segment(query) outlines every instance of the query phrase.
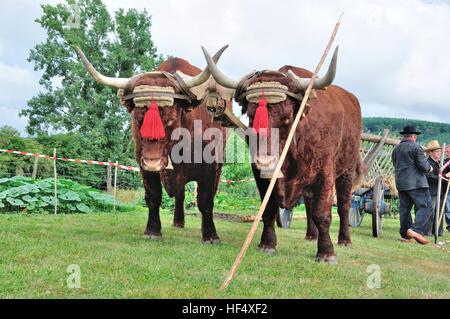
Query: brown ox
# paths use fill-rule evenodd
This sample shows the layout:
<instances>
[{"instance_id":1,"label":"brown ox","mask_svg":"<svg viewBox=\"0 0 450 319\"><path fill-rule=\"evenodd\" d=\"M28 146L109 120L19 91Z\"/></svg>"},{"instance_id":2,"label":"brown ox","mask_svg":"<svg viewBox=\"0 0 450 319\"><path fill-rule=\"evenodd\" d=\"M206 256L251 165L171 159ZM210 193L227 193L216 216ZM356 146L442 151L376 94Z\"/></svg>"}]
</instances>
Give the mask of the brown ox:
<instances>
[{"instance_id":1,"label":"brown ox","mask_svg":"<svg viewBox=\"0 0 450 319\"><path fill-rule=\"evenodd\" d=\"M309 111L299 124L295 132L295 139L290 148L281 170L283 176L277 182L263 215L264 227L259 248L267 253L274 253L277 244L274 224L279 207L292 209L303 194L308 216L308 227L306 238L310 240L318 239L318 248L316 260L329 263L336 263L336 258L332 242L329 235L329 229L332 217L331 212L334 186L336 190L338 211L340 218L338 245L351 245L348 216L351 203L352 185L364 174L364 166L359 155L361 126L361 114L359 102L355 96L343 89L333 85L329 86L334 78L337 55L336 51L329 69L325 77L317 80L313 87L317 90L317 98L311 100ZM241 81L235 81L226 77L215 65L208 53L204 50L210 71L218 83L227 87L237 89L237 94L245 93L248 87L256 83L277 83L286 87L288 92L295 94L304 94L312 72L292 66L284 66L277 72L271 71L258 73ZM299 110L301 98L297 99L287 95L285 100L274 104L268 103L268 129L279 128L279 154L284 147L295 116ZM269 185L269 180L260 178L261 170L274 169L277 161L268 146L269 154L264 156L256 155L256 160L252 167L261 198L263 198ZM244 99L238 99L242 106L242 112L248 114L250 127L253 127L254 118L258 105ZM266 95L271 91L267 87Z\"/></svg>"},{"instance_id":2,"label":"brown ox","mask_svg":"<svg viewBox=\"0 0 450 319\"><path fill-rule=\"evenodd\" d=\"M173 58L163 62L156 72L143 73L129 79L117 78L109 78L98 73L86 58L81 50L77 50L88 71L98 82L121 90L122 101L132 116L132 134L136 147L136 160L140 166L145 190L145 199L149 209L148 222L144 234L150 238L157 240L162 238L160 216L159 212L162 199L162 184L170 197L175 197L175 207L173 225L183 229L185 222L184 213L185 186L188 182L196 181L198 185L197 203L202 216L202 239L204 243L220 243L213 220L213 211L214 199L217 189L222 167L221 163L215 162L208 164L203 161L199 163L194 163L194 147L191 147L191 163L179 162L171 162L170 157L173 146L179 142L182 136L176 134L172 139L172 133L178 128L186 128L190 134L192 146L194 138L194 120L201 120L201 132L195 132L202 135L204 130L211 127L221 128L219 124L211 122L211 117L204 107L197 107L204 101L198 99L189 89L194 89L206 85L211 79L208 70L202 71L183 59ZM166 102L172 98L173 104L158 107L160 117L164 128L165 136L159 139L143 138L141 128L150 103L150 99L159 99ZM157 90L143 97L139 90L150 90ZM214 58L216 63L226 46L218 52ZM209 142L202 139L202 151ZM181 75L182 79L172 77L176 72ZM143 100L143 104L139 106L137 98ZM167 96L167 90L174 92Z\"/></svg>"}]
</instances>

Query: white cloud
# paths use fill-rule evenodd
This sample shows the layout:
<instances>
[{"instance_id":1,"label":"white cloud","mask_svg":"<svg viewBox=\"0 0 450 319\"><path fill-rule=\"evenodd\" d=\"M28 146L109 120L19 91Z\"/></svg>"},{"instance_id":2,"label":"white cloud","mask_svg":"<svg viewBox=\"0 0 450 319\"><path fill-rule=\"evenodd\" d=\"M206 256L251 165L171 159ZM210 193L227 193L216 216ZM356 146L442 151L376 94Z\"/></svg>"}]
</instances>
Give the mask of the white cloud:
<instances>
[{"instance_id":1,"label":"white cloud","mask_svg":"<svg viewBox=\"0 0 450 319\"><path fill-rule=\"evenodd\" d=\"M0 83L3 83L0 87L0 105L4 105L7 104L9 109L20 109L24 107L24 100L31 98L36 91L37 93L39 86L39 76L34 72L28 69L17 66L8 65L0 61Z\"/></svg>"},{"instance_id":2,"label":"white cloud","mask_svg":"<svg viewBox=\"0 0 450 319\"><path fill-rule=\"evenodd\" d=\"M16 108L12 108L3 106L0 106L0 113L1 115L0 126L7 125L13 127L23 133L21 135L24 135L25 128L27 124L27 120L28 119L19 117L19 113L18 113Z\"/></svg>"}]
</instances>

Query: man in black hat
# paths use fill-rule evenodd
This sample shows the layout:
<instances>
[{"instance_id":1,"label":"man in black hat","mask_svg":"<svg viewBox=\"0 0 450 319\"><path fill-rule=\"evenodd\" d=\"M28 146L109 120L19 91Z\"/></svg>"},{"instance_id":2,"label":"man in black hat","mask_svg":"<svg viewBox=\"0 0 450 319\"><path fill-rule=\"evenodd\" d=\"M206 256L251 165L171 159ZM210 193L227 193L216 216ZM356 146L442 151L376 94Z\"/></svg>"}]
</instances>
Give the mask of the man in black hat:
<instances>
[{"instance_id":1,"label":"man in black hat","mask_svg":"<svg viewBox=\"0 0 450 319\"><path fill-rule=\"evenodd\" d=\"M432 201L427 180L425 173L432 172L433 169L427 160L423 149L420 145L416 144L417 136L421 134L413 125L407 125L400 134L404 136L402 142L394 148L392 158L395 170L396 185L399 192L400 208L400 232L402 239L407 240L413 238L419 243L424 245L430 243L424 236L430 224L432 215ZM415 208L415 219L414 224L412 221L411 210L414 204Z\"/></svg>"}]
</instances>

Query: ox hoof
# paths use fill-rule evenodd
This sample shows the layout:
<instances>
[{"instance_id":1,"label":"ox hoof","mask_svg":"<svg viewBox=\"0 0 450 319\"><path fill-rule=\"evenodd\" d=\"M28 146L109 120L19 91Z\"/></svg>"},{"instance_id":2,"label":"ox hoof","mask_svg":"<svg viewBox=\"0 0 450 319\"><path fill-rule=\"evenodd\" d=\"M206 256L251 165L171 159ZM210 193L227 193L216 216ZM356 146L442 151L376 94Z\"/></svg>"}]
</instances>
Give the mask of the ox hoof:
<instances>
[{"instance_id":1,"label":"ox hoof","mask_svg":"<svg viewBox=\"0 0 450 319\"><path fill-rule=\"evenodd\" d=\"M317 241L318 237L319 236L310 235L306 235L305 238L306 241L312 241L310 242L314 241Z\"/></svg>"},{"instance_id":2,"label":"ox hoof","mask_svg":"<svg viewBox=\"0 0 450 319\"><path fill-rule=\"evenodd\" d=\"M221 240L218 238L212 238L208 239L202 239L202 243L206 245L217 245L221 244Z\"/></svg>"},{"instance_id":3,"label":"ox hoof","mask_svg":"<svg viewBox=\"0 0 450 319\"><path fill-rule=\"evenodd\" d=\"M316 262L329 264L333 265L337 264L337 257L334 255L317 255L316 258Z\"/></svg>"},{"instance_id":4,"label":"ox hoof","mask_svg":"<svg viewBox=\"0 0 450 319\"><path fill-rule=\"evenodd\" d=\"M265 245L259 245L258 247L258 251L269 255L272 256L276 255L276 248L267 246Z\"/></svg>"},{"instance_id":5,"label":"ox hoof","mask_svg":"<svg viewBox=\"0 0 450 319\"><path fill-rule=\"evenodd\" d=\"M149 232L145 232L144 234L144 238L147 239L153 240L156 241L161 241L162 239L162 234L158 234Z\"/></svg>"},{"instance_id":6,"label":"ox hoof","mask_svg":"<svg viewBox=\"0 0 450 319\"><path fill-rule=\"evenodd\" d=\"M352 244L351 240L339 240L338 243L339 246L346 247L351 247L352 245Z\"/></svg>"},{"instance_id":7,"label":"ox hoof","mask_svg":"<svg viewBox=\"0 0 450 319\"><path fill-rule=\"evenodd\" d=\"M181 228L181 229L185 227L185 224L183 223L178 223L174 222L173 225L173 227L177 228Z\"/></svg>"}]
</instances>

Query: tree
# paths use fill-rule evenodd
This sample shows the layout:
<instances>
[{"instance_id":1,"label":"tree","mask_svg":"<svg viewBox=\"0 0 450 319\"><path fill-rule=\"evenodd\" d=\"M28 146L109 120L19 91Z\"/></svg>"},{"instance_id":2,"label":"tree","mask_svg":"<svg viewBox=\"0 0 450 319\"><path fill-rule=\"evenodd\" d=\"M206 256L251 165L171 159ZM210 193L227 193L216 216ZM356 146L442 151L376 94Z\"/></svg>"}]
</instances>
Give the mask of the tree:
<instances>
[{"instance_id":1,"label":"tree","mask_svg":"<svg viewBox=\"0 0 450 319\"><path fill-rule=\"evenodd\" d=\"M40 80L43 91L28 101L28 107L21 112L21 116L28 117L27 132L32 135L46 135L49 131L62 133L69 132L78 133L87 152L98 159L124 160L131 157L130 117L124 108L120 107L117 92L113 89L98 84L91 78L78 58L73 47L79 45L99 71L110 76L129 77L137 73L154 69L163 61L152 40L150 31L151 17L146 10L140 12L134 9L115 11L113 18L101 0L66 0L66 4L42 5L43 15L35 21L47 32L47 40L31 49L28 61L34 63L35 71L44 71ZM74 11L77 15L75 21L79 23L75 28L71 23Z\"/></svg>"},{"instance_id":2,"label":"tree","mask_svg":"<svg viewBox=\"0 0 450 319\"><path fill-rule=\"evenodd\" d=\"M31 138L25 138L21 137L19 131L9 126L2 126L0 129L0 149L9 149L19 151L25 151L35 153L42 153L43 147L38 142ZM9 177L17 175L31 175L33 170L35 159L34 157L25 156L6 153L0 153L0 177ZM51 170L51 164L46 161L41 161L44 163L39 166L39 171L43 174Z\"/></svg>"}]
</instances>

